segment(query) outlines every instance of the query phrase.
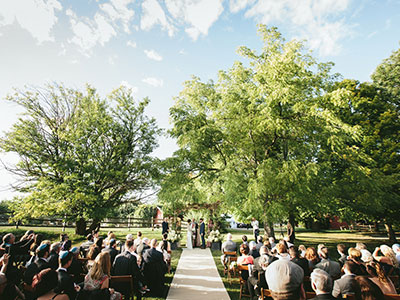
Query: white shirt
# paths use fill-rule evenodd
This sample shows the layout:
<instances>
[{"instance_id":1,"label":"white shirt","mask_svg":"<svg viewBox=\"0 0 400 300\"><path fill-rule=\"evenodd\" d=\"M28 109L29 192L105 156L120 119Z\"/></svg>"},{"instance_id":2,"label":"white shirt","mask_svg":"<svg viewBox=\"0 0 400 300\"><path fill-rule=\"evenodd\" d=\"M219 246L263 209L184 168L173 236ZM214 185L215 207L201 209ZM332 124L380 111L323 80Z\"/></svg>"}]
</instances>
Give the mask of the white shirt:
<instances>
[{"instance_id":1,"label":"white shirt","mask_svg":"<svg viewBox=\"0 0 400 300\"><path fill-rule=\"evenodd\" d=\"M255 221L252 221L251 224L253 228L253 231L256 231L254 230L259 229L259 223L256 219Z\"/></svg>"}]
</instances>

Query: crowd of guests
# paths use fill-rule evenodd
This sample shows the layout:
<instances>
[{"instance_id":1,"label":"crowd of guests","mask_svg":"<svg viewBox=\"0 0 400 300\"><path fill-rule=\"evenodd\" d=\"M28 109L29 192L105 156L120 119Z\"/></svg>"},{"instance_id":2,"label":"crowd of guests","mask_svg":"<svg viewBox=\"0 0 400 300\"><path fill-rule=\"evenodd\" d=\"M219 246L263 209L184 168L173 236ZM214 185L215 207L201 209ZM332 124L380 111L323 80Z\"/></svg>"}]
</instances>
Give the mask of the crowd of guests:
<instances>
[{"instance_id":1,"label":"crowd of guests","mask_svg":"<svg viewBox=\"0 0 400 300\"><path fill-rule=\"evenodd\" d=\"M291 300L306 299L306 291L315 291L315 299L340 299L346 295L353 295L357 299L384 299L384 294L397 294L395 284L390 278L398 278L400 258L400 244L395 244L391 247L385 245L375 248L373 252L369 251L364 243L359 243L347 249L344 244L337 244L337 251L340 257L336 260L331 258L328 248L324 244L320 244L315 248L302 245L297 246L289 242L289 239L283 239L277 242L272 238L258 236L256 241L248 241L247 236L242 236L242 242L239 247L232 239L232 235L227 233L227 239L222 245L222 252L221 261L227 271L233 271L237 265L248 265L248 271L241 271L241 277L245 281L244 292L249 294L252 299L260 298L262 288L270 290L272 298L276 300L290 299ZM231 258L236 256L237 249L240 253L236 260Z\"/></svg>"},{"instance_id":2,"label":"crowd of guests","mask_svg":"<svg viewBox=\"0 0 400 300\"><path fill-rule=\"evenodd\" d=\"M150 240L138 232L136 238L131 234L127 235L124 243L118 241L114 233L110 231L105 238L100 236L98 232L94 232L86 237L86 241L77 247L72 247L72 243L67 234L61 234L59 242L52 243L48 240L44 240L42 235L29 230L18 242L12 233L4 234L0 248L0 299L9 300L23 299L32 300L57 300L94 299L119 300L123 298L128 299L133 292L138 300L145 294L150 292L154 296L164 295L164 276L168 269L171 257L170 244L167 240L168 233L164 231L160 243L155 239ZM123 276L131 275L133 279L133 291L130 282L111 282L111 276Z\"/></svg>"}]
</instances>

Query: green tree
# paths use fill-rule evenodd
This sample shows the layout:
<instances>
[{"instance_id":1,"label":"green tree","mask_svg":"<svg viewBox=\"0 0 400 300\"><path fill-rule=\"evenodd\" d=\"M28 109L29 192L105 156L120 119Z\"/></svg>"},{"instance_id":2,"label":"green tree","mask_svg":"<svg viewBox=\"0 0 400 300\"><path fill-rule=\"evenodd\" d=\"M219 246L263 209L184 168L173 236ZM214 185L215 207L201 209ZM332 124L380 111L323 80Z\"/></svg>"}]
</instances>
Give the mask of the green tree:
<instances>
[{"instance_id":1,"label":"green tree","mask_svg":"<svg viewBox=\"0 0 400 300\"><path fill-rule=\"evenodd\" d=\"M348 145L357 135L357 128L343 123L336 115L332 107L345 105L346 91L341 89L330 92L336 77L329 74L331 64L318 63L308 52L304 51L302 43L294 40L286 42L275 28L270 29L260 26L259 31L264 44L260 54L246 47L239 47L239 53L250 61L247 65L237 61L229 71L219 71L219 81L204 83L195 77L186 83L170 112L173 123L172 136L176 138L180 149L172 159L181 162L177 168L168 173L167 180L163 182L161 196L182 193L177 186L179 182L196 181L190 185L190 197L198 191L205 190L208 196L197 201L220 202L224 209L242 217L254 217L265 220L266 229L272 235L272 222L287 219L293 227L300 210L315 208L313 193L317 188L315 182L329 167L332 160L317 161L319 154L326 149L331 149L331 156L340 157L344 154L356 154L357 150ZM166 202L171 198L163 197Z\"/></svg>"},{"instance_id":2,"label":"green tree","mask_svg":"<svg viewBox=\"0 0 400 300\"><path fill-rule=\"evenodd\" d=\"M157 145L156 138L159 132L154 119L146 118L144 111L150 100L135 101L129 89L121 88L115 90L103 100L90 85L84 92L58 86L49 86L45 89L30 89L26 91L18 91L6 98L24 108L24 114L11 128L0 141L0 146L3 151L16 153L21 160L14 166L9 166L9 170L20 176L20 182L15 188L25 195L15 203L15 219L48 215L68 215L77 221L76 233L85 234L86 220L93 219L91 229L97 226L100 220L127 198L152 186L152 178L157 174L155 164L158 162L149 155Z\"/></svg>"}]
</instances>

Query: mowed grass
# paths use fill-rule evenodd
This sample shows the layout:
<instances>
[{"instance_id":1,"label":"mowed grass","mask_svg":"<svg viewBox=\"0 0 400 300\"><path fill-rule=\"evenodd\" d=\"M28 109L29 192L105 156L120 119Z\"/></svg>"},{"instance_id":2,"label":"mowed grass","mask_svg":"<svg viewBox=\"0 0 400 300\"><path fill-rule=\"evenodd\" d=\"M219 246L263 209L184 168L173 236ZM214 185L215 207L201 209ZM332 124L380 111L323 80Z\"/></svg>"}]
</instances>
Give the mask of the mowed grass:
<instances>
[{"instance_id":1,"label":"mowed grass","mask_svg":"<svg viewBox=\"0 0 400 300\"><path fill-rule=\"evenodd\" d=\"M60 234L67 233L71 241L73 246L79 246L82 242L86 240L83 236L76 235L73 228L67 228L63 233L62 228L52 227L29 227L21 226L17 229L13 226L0 226L0 235L1 237L7 233L12 233L16 236L17 240L28 230L31 229L35 231L35 233L39 233L43 235L44 239L49 240L52 242L56 242L60 240ZM136 237L137 232L141 231L143 236L152 239L154 238L158 240L162 239L161 233L161 229L141 228L137 228L128 230L128 228L106 228L100 230L100 236L105 238L110 230L114 232L118 240L124 242L127 234L132 234ZM164 297L158 298L152 297L151 293L143 297L143 299L152 299L150 300L166 299L170 285L171 285L182 250L178 249L172 251L171 260L171 273L165 275L165 288Z\"/></svg>"},{"instance_id":2,"label":"mowed grass","mask_svg":"<svg viewBox=\"0 0 400 300\"><path fill-rule=\"evenodd\" d=\"M319 232L315 232L300 230L296 234L296 245L304 244L307 247L317 247L318 244L325 244L329 249L331 258L335 259L339 256L336 250L336 246L338 243L342 243L349 247L354 247L357 242L365 243L371 252L378 246L382 244L388 244L388 240L384 233L379 234L345 231L334 231L334 230ZM221 263L220 258L222 254L221 251L212 251L213 257L219 273L226 289L227 289L229 295L232 300L239 300L239 295L240 287L238 278L233 278L230 284L227 277L228 276L224 275L223 266ZM240 229L233 229L229 231L233 235L233 239L239 246L242 242L242 236L246 234L249 240L254 240L252 230ZM275 232L276 234L276 239L283 238L279 230ZM262 230L261 235L265 234Z\"/></svg>"}]
</instances>

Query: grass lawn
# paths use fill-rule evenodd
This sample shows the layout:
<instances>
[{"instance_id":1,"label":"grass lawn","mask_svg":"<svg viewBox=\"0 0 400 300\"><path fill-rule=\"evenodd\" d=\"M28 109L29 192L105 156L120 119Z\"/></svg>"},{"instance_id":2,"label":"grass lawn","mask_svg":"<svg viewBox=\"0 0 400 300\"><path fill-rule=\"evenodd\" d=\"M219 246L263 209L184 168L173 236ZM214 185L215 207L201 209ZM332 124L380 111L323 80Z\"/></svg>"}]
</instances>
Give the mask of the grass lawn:
<instances>
[{"instance_id":1,"label":"grass lawn","mask_svg":"<svg viewBox=\"0 0 400 300\"><path fill-rule=\"evenodd\" d=\"M53 242L59 241L60 235L62 233L62 228L50 227L25 227L21 225L19 229L15 229L15 226L0 226L0 236L10 232L16 236L17 240L29 229L33 229L37 233L43 234L44 238L49 240ZM155 238L159 240L161 239L161 229L141 228L137 228L129 230L127 229L118 228L116 229L111 229L116 235L119 240L124 241L127 234L130 233L136 237L137 232L141 231L144 237L151 239ZM172 251L171 263L171 274L166 274L165 279L166 290L163 298L159 298L151 297L151 294L142 298L144 299L150 299L154 300L159 299L165 299L168 293L169 287L172 281L182 250L178 249ZM72 242L73 246L77 246L81 244L86 238L75 234L73 228L67 228L66 232ZM100 231L100 236L106 237L107 233L110 229L105 229Z\"/></svg>"},{"instance_id":2,"label":"grass lawn","mask_svg":"<svg viewBox=\"0 0 400 300\"><path fill-rule=\"evenodd\" d=\"M329 248L331 257L335 260L338 256L335 246L339 243L343 243L348 247L354 247L356 242L364 242L372 253L376 246L389 242L388 241L384 233L377 236L374 234L355 232L345 231L330 231L318 232L300 231L296 232L296 245L304 244L307 247L316 247L318 244L323 243ZM213 256L219 273L231 299L234 300L239 300L239 280L235 277L230 285L227 278L223 272L223 267L220 260L222 254L221 251L212 251ZM241 239L242 235L246 234L249 240L254 240L252 231L243 229L233 229L229 231L233 234L233 239L239 246L241 243ZM276 239L280 238L280 232L276 231Z\"/></svg>"}]
</instances>

